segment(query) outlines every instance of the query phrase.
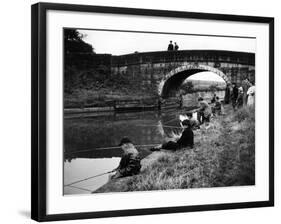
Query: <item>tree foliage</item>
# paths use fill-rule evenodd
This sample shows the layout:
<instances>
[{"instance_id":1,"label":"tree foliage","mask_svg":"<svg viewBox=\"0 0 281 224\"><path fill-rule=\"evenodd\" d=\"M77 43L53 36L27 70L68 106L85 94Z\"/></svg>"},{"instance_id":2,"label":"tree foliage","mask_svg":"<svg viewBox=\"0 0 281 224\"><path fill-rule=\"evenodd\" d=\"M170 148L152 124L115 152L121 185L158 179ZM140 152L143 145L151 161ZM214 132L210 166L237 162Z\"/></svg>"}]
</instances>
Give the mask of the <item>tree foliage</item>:
<instances>
[{"instance_id":1,"label":"tree foliage","mask_svg":"<svg viewBox=\"0 0 281 224\"><path fill-rule=\"evenodd\" d=\"M218 84L212 84L209 86L209 90L213 92L217 91L218 89Z\"/></svg>"},{"instance_id":2,"label":"tree foliage","mask_svg":"<svg viewBox=\"0 0 281 224\"><path fill-rule=\"evenodd\" d=\"M75 29L64 29L64 53L94 53L94 49L93 49L92 45L89 44L83 41L83 39L85 36Z\"/></svg>"}]
</instances>

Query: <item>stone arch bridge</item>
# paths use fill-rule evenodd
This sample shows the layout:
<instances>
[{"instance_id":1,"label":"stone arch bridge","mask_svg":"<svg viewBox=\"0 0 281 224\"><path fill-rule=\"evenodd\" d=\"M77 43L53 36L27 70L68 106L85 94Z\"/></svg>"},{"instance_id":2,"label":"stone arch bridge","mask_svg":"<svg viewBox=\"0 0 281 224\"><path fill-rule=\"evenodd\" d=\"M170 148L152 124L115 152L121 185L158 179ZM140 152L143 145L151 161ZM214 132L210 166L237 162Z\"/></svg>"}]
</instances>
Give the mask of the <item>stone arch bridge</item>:
<instances>
[{"instance_id":1,"label":"stone arch bridge","mask_svg":"<svg viewBox=\"0 0 281 224\"><path fill-rule=\"evenodd\" d=\"M176 90L183 82L188 77L199 72L208 71L214 72L223 78L227 83L231 83L235 82L239 85L241 81L247 78L254 83L255 79L255 54L253 53L240 52L216 50L183 50L179 51L166 51L135 53L124 55L116 56L108 54L85 54L67 55L67 63L79 67L84 70L90 70L99 67L105 67L109 69L111 77L117 79L121 75L129 78L136 88L140 88L155 96L156 95L166 98L171 90Z\"/></svg>"},{"instance_id":2,"label":"stone arch bridge","mask_svg":"<svg viewBox=\"0 0 281 224\"><path fill-rule=\"evenodd\" d=\"M211 50L184 50L182 51L173 51L136 53L132 54L117 56L112 56L111 63L111 72L113 76L119 74L126 75L139 82L140 88L144 88L152 90L162 97L165 98L171 90L177 89L183 82L188 77L199 72L208 71L214 72L224 79L226 83L231 83L235 82L239 85L243 79L247 78L254 83L255 75L255 54L251 53L227 51Z\"/></svg>"}]
</instances>

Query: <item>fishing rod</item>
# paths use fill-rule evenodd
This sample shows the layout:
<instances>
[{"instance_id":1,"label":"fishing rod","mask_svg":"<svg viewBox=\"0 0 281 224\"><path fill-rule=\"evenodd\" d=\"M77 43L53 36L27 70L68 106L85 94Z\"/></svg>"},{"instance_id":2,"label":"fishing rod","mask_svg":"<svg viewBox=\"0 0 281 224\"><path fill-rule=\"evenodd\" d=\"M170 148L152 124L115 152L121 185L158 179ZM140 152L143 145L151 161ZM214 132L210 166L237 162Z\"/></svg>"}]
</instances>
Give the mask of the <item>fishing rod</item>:
<instances>
[{"instance_id":1,"label":"fishing rod","mask_svg":"<svg viewBox=\"0 0 281 224\"><path fill-rule=\"evenodd\" d=\"M176 128L180 129L183 127L174 126L162 125L162 127L172 128ZM156 127L159 125L136 125L142 127L147 127L145 126L150 127Z\"/></svg>"},{"instance_id":2,"label":"fishing rod","mask_svg":"<svg viewBox=\"0 0 281 224\"><path fill-rule=\"evenodd\" d=\"M74 184L76 184L87 180L95 178L101 176L114 172L116 171L114 170L100 174L89 177L76 181L73 182L66 185L63 186L65 187L70 187Z\"/></svg>"},{"instance_id":3,"label":"fishing rod","mask_svg":"<svg viewBox=\"0 0 281 224\"><path fill-rule=\"evenodd\" d=\"M179 118L176 118L178 117L171 119L163 123L169 123Z\"/></svg>"},{"instance_id":4,"label":"fishing rod","mask_svg":"<svg viewBox=\"0 0 281 224\"><path fill-rule=\"evenodd\" d=\"M95 151L101 150L112 149L118 149L121 147L119 146L114 146L112 147L107 147L90 149L82 150L67 152L64 153L67 154L72 154L84 152ZM160 144L149 144L147 145L135 145L135 147L140 147L138 148L145 147L149 147L158 145Z\"/></svg>"},{"instance_id":5,"label":"fishing rod","mask_svg":"<svg viewBox=\"0 0 281 224\"><path fill-rule=\"evenodd\" d=\"M76 189L83 190L88 192L92 192L93 191L85 188L84 188L73 186L63 186L66 187L70 187Z\"/></svg>"},{"instance_id":6,"label":"fishing rod","mask_svg":"<svg viewBox=\"0 0 281 224\"><path fill-rule=\"evenodd\" d=\"M79 180L73 182L63 186L66 187L71 187L79 189L79 188L71 185L75 184L91 179L101 176L111 173L115 172L116 170L115 168L114 170L103 173L96 175L92 176ZM141 146L155 146L160 144L151 144L149 145L138 145ZM109 148L121 148L119 147L106 147ZM91 191L86 189L80 188L82 190L89 191ZM90 150L83 150L84 153L86 151L90 151ZM92 149L91 148L91 152L92 150L96 150L94 149ZM77 152L83 152L79 151Z\"/></svg>"}]
</instances>

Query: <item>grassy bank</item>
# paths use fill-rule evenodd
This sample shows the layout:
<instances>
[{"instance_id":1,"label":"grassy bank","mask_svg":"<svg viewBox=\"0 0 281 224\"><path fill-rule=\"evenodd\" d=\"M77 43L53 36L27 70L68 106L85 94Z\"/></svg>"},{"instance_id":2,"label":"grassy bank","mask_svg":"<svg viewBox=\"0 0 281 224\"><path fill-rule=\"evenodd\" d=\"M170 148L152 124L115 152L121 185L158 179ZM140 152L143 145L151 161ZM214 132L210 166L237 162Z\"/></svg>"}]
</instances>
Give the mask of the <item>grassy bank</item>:
<instances>
[{"instance_id":1,"label":"grassy bank","mask_svg":"<svg viewBox=\"0 0 281 224\"><path fill-rule=\"evenodd\" d=\"M113 181L101 188L96 192L129 191L136 191L157 190L189 188L210 187L245 185L255 185L255 120L253 108L244 108L234 112L229 108L226 115L213 118L208 129L203 128L195 132L195 146L193 150L184 149L174 152L156 152L152 154L146 159L144 159L142 172L138 175Z\"/></svg>"},{"instance_id":2,"label":"grassy bank","mask_svg":"<svg viewBox=\"0 0 281 224\"><path fill-rule=\"evenodd\" d=\"M110 68L105 66L100 66L94 69L83 70L74 66L66 66L64 74L64 104L65 108L74 108L95 107L99 107L110 106L111 102L115 100L127 100L144 99L148 99L155 96L155 91L154 93L150 87L145 89L141 88L141 82L140 77L136 77L132 78L123 74L119 74L112 76L110 72Z\"/></svg>"}]
</instances>

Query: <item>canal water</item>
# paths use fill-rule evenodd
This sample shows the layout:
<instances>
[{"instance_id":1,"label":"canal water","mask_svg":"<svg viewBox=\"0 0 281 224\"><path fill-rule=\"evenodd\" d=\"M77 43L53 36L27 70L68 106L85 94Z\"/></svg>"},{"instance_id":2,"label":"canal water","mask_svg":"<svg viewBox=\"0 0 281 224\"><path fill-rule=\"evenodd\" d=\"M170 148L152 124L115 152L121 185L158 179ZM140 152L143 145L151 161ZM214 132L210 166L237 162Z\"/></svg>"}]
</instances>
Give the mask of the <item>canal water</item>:
<instances>
[{"instance_id":1,"label":"canal water","mask_svg":"<svg viewBox=\"0 0 281 224\"><path fill-rule=\"evenodd\" d=\"M179 135L182 131L180 126L179 115L185 113L187 110L173 110L162 112L155 111L145 112L137 112L110 114L101 114L97 116L97 114L80 117L65 117L64 122L64 195L77 194L88 194L105 184L108 180L109 174L104 175L74 184L70 186L65 186L71 183L112 170L117 167L122 155L122 150L117 147L121 139L125 136L131 139L139 151L142 158L150 154L150 149L155 144L160 144L174 137L174 135Z\"/></svg>"}]
</instances>

